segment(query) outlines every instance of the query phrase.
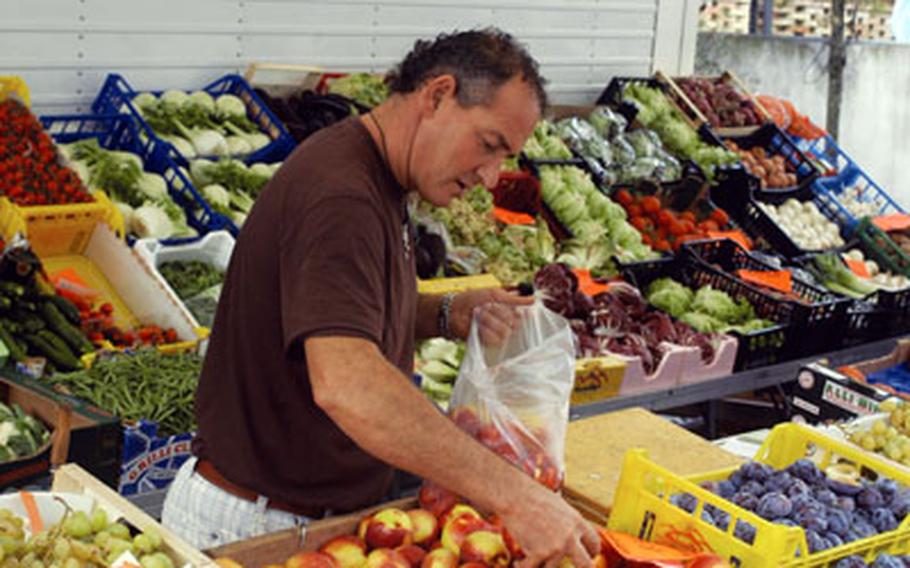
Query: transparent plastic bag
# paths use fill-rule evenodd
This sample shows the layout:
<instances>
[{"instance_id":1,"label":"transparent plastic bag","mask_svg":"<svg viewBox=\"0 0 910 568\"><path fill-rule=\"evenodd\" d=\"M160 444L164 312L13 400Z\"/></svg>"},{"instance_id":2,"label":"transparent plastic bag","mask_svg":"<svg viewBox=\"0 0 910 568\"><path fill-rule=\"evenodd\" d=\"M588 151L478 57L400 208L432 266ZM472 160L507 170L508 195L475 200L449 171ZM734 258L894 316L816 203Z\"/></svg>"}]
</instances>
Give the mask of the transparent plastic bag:
<instances>
[{"instance_id":1,"label":"transparent plastic bag","mask_svg":"<svg viewBox=\"0 0 910 568\"><path fill-rule=\"evenodd\" d=\"M550 489L558 490L563 478L565 438L569 414L570 397L574 383L574 338L568 321L548 309L540 301L530 306L518 308L521 320L520 326L499 346L483 346L475 320L469 335L466 354L451 398L450 411L453 420L470 435Z\"/></svg>"}]
</instances>

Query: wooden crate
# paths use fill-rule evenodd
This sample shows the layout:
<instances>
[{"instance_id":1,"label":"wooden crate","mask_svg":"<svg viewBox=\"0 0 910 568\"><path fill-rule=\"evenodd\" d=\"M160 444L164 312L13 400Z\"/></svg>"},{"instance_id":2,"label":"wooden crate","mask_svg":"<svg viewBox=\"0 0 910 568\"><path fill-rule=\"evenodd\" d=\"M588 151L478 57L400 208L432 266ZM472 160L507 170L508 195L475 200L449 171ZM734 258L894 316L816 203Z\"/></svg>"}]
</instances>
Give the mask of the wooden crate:
<instances>
[{"instance_id":1,"label":"wooden crate","mask_svg":"<svg viewBox=\"0 0 910 568\"><path fill-rule=\"evenodd\" d=\"M676 82L676 78L670 78L657 71L658 78L667 83L683 114L691 120L690 125L697 130L703 124L708 124L708 120L695 104L688 97ZM724 71L719 78L726 83L730 84L741 94L748 98L754 106L760 120L764 123L772 122L771 116L736 75L731 71ZM717 127L709 126L713 132L722 137L731 136L740 136L752 134L763 125L759 124L755 126L735 127ZM714 76L707 79L716 79Z\"/></svg>"},{"instance_id":2,"label":"wooden crate","mask_svg":"<svg viewBox=\"0 0 910 568\"><path fill-rule=\"evenodd\" d=\"M354 513L310 522L307 526L300 529L290 529L227 545L206 551L207 555L215 559L228 558L237 562L246 568L255 568L271 564L284 565L287 559L297 552L304 551L314 551L333 538L344 535L355 534L360 520L365 516L384 508L393 507L406 510L418 507L416 498L406 498L385 503Z\"/></svg>"},{"instance_id":3,"label":"wooden crate","mask_svg":"<svg viewBox=\"0 0 910 568\"><path fill-rule=\"evenodd\" d=\"M56 492L71 493L88 495L109 510L119 512L124 520L142 532L153 531L161 535L164 550L175 562L176 566L185 566L213 568L216 566L212 560L174 534L100 481L75 464L68 464L59 468L54 475L52 490Z\"/></svg>"}]
</instances>

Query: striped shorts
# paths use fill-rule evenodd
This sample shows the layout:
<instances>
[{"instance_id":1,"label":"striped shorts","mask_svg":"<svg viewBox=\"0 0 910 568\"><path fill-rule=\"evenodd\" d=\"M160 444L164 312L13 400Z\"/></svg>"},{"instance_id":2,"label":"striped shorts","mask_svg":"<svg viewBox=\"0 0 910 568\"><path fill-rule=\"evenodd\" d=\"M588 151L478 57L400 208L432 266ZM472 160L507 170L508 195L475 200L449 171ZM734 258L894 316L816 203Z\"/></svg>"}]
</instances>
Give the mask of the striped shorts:
<instances>
[{"instance_id":1,"label":"striped shorts","mask_svg":"<svg viewBox=\"0 0 910 568\"><path fill-rule=\"evenodd\" d=\"M191 456L179 470L166 496L162 514L162 524L200 551L222 546L229 543L291 528L299 528L302 538L310 518L268 508L268 498L262 497L255 503L235 496L214 485L195 472L196 458Z\"/></svg>"}]
</instances>

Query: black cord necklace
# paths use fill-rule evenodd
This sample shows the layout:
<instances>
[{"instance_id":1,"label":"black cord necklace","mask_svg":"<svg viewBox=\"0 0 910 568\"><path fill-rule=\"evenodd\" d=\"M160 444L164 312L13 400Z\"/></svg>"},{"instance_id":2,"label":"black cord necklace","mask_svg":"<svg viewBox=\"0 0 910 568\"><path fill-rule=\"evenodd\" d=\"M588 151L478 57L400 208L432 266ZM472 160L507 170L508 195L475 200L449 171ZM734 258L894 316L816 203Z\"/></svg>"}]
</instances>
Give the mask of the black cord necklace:
<instances>
[{"instance_id":1,"label":"black cord necklace","mask_svg":"<svg viewBox=\"0 0 910 568\"><path fill-rule=\"evenodd\" d=\"M392 169L390 162L386 139L384 131L373 112L368 113L368 114L378 131L380 138L382 154L383 160L391 173Z\"/></svg>"},{"instance_id":2,"label":"black cord necklace","mask_svg":"<svg viewBox=\"0 0 910 568\"><path fill-rule=\"evenodd\" d=\"M405 258L409 259L411 255L411 239L416 237L414 229L411 224L406 202L403 202L402 215L403 213L403 232L402 236L403 240ZM384 131L373 112L368 113L368 114L379 133L382 157L391 177L395 180L395 176L390 162L386 139ZM410 154L413 147L413 142L409 148L408 157L408 161L410 161Z\"/></svg>"}]
</instances>

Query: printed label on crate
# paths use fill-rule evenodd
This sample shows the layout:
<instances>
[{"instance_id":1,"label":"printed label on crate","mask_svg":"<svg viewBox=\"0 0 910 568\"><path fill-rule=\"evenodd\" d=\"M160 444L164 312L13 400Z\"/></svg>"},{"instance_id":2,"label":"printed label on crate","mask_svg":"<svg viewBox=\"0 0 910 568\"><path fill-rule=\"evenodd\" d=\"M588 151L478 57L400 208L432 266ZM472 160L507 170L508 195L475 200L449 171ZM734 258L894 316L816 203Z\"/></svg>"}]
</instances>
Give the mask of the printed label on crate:
<instances>
[{"instance_id":1,"label":"printed label on crate","mask_svg":"<svg viewBox=\"0 0 910 568\"><path fill-rule=\"evenodd\" d=\"M799 397L794 397L792 401L793 406L810 413L816 416L820 415L820 409L818 406L811 403Z\"/></svg>"},{"instance_id":2,"label":"printed label on crate","mask_svg":"<svg viewBox=\"0 0 910 568\"><path fill-rule=\"evenodd\" d=\"M866 415L878 412L879 405L877 401L846 388L829 379L825 384L822 397L825 401L860 415Z\"/></svg>"},{"instance_id":3,"label":"printed label on crate","mask_svg":"<svg viewBox=\"0 0 910 568\"><path fill-rule=\"evenodd\" d=\"M521 213L498 207L494 207L493 213L496 220L507 225L534 225L536 222L535 218L525 213Z\"/></svg>"},{"instance_id":4,"label":"printed label on crate","mask_svg":"<svg viewBox=\"0 0 910 568\"><path fill-rule=\"evenodd\" d=\"M876 227L886 232L897 231L902 231L910 228L910 215L902 213L894 213L894 214L879 216L874 218L873 221Z\"/></svg>"},{"instance_id":5,"label":"printed label on crate","mask_svg":"<svg viewBox=\"0 0 910 568\"><path fill-rule=\"evenodd\" d=\"M123 495L134 495L166 489L174 479L178 470L191 455L191 445L194 434L188 433L162 438L157 436L157 425L153 422L141 421L136 425L125 428L124 433L123 461L119 487L119 492Z\"/></svg>"}]
</instances>

